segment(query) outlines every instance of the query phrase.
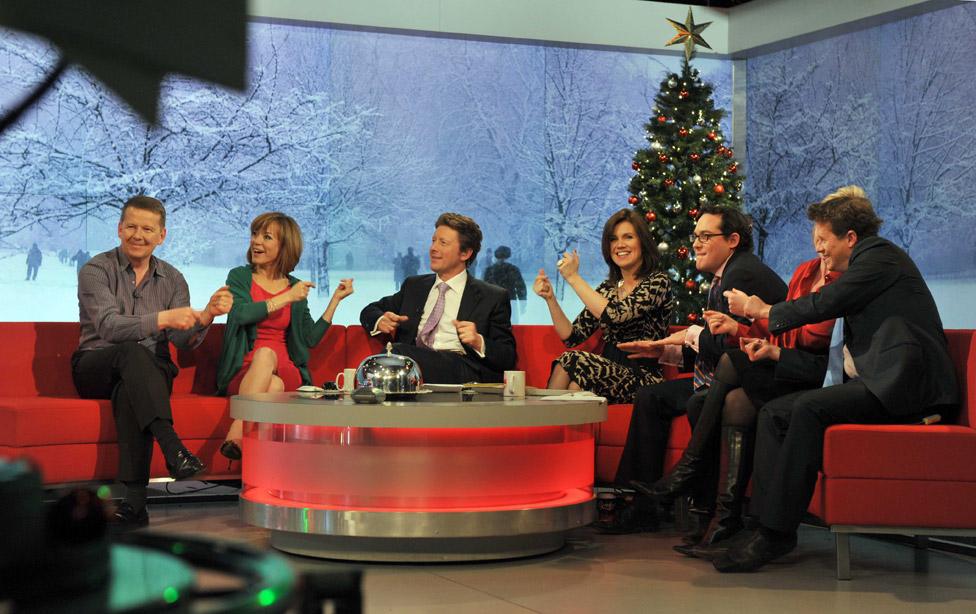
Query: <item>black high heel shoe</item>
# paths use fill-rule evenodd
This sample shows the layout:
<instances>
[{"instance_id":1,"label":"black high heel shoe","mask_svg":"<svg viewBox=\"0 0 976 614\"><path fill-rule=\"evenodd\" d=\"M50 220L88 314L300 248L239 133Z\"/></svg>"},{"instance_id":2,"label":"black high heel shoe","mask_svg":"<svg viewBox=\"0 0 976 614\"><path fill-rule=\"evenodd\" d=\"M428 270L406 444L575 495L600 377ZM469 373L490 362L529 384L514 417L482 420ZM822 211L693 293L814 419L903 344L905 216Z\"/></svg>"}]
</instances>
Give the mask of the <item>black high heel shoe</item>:
<instances>
[{"instance_id":1,"label":"black high heel shoe","mask_svg":"<svg viewBox=\"0 0 976 614\"><path fill-rule=\"evenodd\" d=\"M233 461L241 460L242 456L242 451L239 445L234 440L225 440L221 445L219 449L220 454Z\"/></svg>"}]
</instances>

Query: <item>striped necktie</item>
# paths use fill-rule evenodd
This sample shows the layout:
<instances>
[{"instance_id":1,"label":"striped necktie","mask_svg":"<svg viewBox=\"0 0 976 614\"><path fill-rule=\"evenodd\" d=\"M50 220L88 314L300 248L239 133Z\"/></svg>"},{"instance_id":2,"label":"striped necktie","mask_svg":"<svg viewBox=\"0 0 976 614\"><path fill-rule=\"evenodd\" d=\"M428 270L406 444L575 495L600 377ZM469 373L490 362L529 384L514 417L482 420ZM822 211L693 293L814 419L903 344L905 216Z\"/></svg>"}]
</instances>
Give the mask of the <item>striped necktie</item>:
<instances>
[{"instance_id":1,"label":"striped necktie","mask_svg":"<svg viewBox=\"0 0 976 614\"><path fill-rule=\"evenodd\" d=\"M445 300L446 291L451 287L445 282L440 282L437 288L439 293L430 315L427 320L422 330L417 337L417 345L433 349L434 340L437 327L444 312Z\"/></svg>"},{"instance_id":2,"label":"striped necktie","mask_svg":"<svg viewBox=\"0 0 976 614\"><path fill-rule=\"evenodd\" d=\"M693 380L694 390L698 391L709 386L714 376L714 365L704 359L700 352L696 358L694 365L694 371ZM721 298L721 278L714 278L710 287L706 302L706 309L724 311Z\"/></svg>"}]
</instances>

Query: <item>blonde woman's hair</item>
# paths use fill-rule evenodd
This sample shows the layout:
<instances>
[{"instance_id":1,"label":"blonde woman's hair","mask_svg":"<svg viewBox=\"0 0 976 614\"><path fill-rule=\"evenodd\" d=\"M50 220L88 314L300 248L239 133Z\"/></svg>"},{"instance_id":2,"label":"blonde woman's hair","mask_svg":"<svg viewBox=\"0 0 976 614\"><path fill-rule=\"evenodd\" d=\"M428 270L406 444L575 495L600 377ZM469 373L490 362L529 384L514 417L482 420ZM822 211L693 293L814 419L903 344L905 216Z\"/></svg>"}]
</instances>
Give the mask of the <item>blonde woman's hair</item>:
<instances>
[{"instance_id":1,"label":"blonde woman's hair","mask_svg":"<svg viewBox=\"0 0 976 614\"><path fill-rule=\"evenodd\" d=\"M855 185L848 185L840 188L819 201L808 206L807 215L810 220L819 223L829 223L832 233L838 237L846 235L850 231L854 231L859 239L877 235L879 229L883 221L876 215L871 202L862 188Z\"/></svg>"}]
</instances>

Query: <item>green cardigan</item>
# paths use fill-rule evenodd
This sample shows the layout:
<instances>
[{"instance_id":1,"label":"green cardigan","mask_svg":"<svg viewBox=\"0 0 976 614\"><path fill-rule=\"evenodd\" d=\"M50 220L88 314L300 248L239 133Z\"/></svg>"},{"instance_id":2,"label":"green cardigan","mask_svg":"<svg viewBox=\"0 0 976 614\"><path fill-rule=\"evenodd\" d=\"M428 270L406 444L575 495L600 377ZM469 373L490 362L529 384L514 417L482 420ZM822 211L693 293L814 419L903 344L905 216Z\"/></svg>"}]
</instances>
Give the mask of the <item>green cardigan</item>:
<instances>
[{"instance_id":1,"label":"green cardigan","mask_svg":"<svg viewBox=\"0 0 976 614\"><path fill-rule=\"evenodd\" d=\"M257 332L257 324L268 316L266 301L254 302L251 297L252 269L250 265L234 268L229 272L226 283L233 295L233 306L228 315L220 358L217 369L217 382L218 394L226 395L227 387L242 366L245 355L253 349ZM291 318L286 337L286 344L288 355L301 374L303 384L312 384L311 377L307 367L310 348L318 344L332 323L320 318L313 322L309 311L307 299L290 303ZM293 285L300 280L289 274L289 285Z\"/></svg>"}]
</instances>

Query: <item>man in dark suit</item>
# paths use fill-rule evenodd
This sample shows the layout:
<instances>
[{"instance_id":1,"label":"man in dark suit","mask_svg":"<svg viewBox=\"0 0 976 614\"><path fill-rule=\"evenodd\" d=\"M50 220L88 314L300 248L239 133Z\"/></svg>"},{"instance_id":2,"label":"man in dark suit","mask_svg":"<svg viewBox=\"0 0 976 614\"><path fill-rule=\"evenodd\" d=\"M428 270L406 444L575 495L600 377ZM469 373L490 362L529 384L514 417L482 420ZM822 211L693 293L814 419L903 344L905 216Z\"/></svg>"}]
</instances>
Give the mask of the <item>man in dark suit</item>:
<instances>
[{"instance_id":1,"label":"man in dark suit","mask_svg":"<svg viewBox=\"0 0 976 614\"><path fill-rule=\"evenodd\" d=\"M811 498L822 462L824 432L830 425L844 423L913 423L934 412L946 417L958 409L958 389L940 317L934 301L916 265L904 251L876 234L881 223L861 188L848 185L808 208L808 216L814 223L814 242L829 271L844 271L843 276L816 293L770 306L767 302L738 291L727 292L732 313L769 319L770 332L775 333L837 317L843 332L843 347L838 333L832 349L824 388L787 395L767 403L760 412L755 455L753 511L758 511L760 527L732 543L725 557L713 563L722 572L752 571L796 547L796 530Z\"/></svg>"},{"instance_id":2,"label":"man in dark suit","mask_svg":"<svg viewBox=\"0 0 976 614\"><path fill-rule=\"evenodd\" d=\"M387 335L395 339L394 352L409 356L417 362L426 381L434 383L501 382L503 371L513 369L516 361L516 346L511 327L511 311L508 294L505 289L478 280L467 274L481 247L482 233L476 222L469 217L455 213L444 213L437 219L429 252L432 274L407 277L397 293L365 306L360 315L362 326L373 335Z\"/></svg>"},{"instance_id":3,"label":"man in dark suit","mask_svg":"<svg viewBox=\"0 0 976 614\"><path fill-rule=\"evenodd\" d=\"M701 326L692 326L663 339L632 342L618 345L622 350L632 352L634 357L656 357L662 362L683 365L695 371L695 378L673 380L640 389L636 396L627 438L615 482L623 486L633 485L646 494L651 490L650 484L661 476L666 447L672 419L687 412L693 425L716 364L727 347L724 335L714 335ZM713 275L706 308L728 313L727 303L721 290L747 285L752 292L773 301L784 300L788 288L780 277L753 254L752 227L751 220L741 212L732 208L711 206L702 208L695 228L693 244L696 268L703 273ZM628 532L640 529L640 519L625 517L624 526L618 526L613 531ZM713 496L715 489L702 486L702 493ZM647 528L654 524L650 518L645 518Z\"/></svg>"}]
</instances>

